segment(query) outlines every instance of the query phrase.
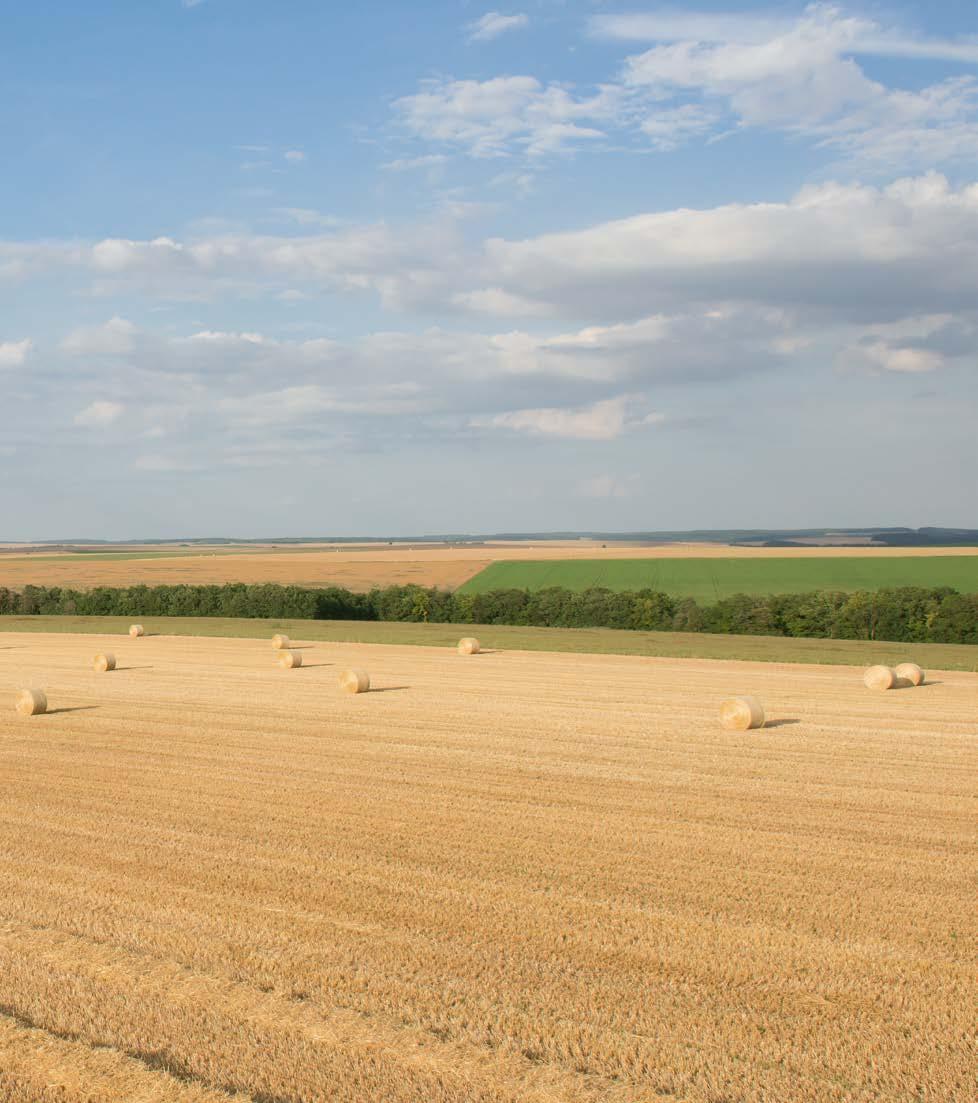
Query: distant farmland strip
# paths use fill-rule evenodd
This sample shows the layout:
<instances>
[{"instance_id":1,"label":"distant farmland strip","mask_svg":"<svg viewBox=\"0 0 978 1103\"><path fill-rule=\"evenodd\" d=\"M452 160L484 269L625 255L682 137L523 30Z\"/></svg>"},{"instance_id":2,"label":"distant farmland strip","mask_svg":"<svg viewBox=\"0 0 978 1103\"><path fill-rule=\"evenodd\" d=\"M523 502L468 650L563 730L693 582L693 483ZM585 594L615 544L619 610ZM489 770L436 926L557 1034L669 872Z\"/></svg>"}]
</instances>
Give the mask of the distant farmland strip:
<instances>
[{"instance_id":1,"label":"distant farmland strip","mask_svg":"<svg viewBox=\"0 0 978 1103\"><path fill-rule=\"evenodd\" d=\"M947 586L964 593L978 592L978 555L934 557L718 558L677 558L598 560L502 561L493 563L459 588L462 593L478 594L507 589L539 590L549 587L561 587L578 592L591 587L603 587L614 591L655 590L709 604L738 593L760 594L797 593L819 590L847 592L909 586L932 587Z\"/></svg>"}]
</instances>

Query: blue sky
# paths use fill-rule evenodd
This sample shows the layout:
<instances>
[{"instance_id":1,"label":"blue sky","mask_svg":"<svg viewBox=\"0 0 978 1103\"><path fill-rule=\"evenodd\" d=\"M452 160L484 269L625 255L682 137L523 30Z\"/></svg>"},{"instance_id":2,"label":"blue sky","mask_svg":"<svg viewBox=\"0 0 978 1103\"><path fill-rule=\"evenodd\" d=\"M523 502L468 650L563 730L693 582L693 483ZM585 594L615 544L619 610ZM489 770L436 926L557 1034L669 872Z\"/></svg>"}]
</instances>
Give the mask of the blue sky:
<instances>
[{"instance_id":1,"label":"blue sky","mask_svg":"<svg viewBox=\"0 0 978 1103\"><path fill-rule=\"evenodd\" d=\"M6 10L0 49L0 403L0 538L133 537L898 524L978 525L978 370L978 19L971 4L627 4L532 0L497 8L472 2L335 4L236 0L71 3L53 0Z\"/></svg>"}]
</instances>

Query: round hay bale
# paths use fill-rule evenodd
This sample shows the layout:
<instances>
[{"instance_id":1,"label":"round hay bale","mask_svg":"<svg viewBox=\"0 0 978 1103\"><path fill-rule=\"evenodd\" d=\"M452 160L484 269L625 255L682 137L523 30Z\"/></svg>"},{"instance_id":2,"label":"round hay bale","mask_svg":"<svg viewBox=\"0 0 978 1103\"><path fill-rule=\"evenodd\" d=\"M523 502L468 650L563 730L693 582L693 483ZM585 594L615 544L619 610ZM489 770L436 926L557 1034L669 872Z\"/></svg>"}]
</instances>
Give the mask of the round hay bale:
<instances>
[{"instance_id":1,"label":"round hay bale","mask_svg":"<svg viewBox=\"0 0 978 1103\"><path fill-rule=\"evenodd\" d=\"M471 637L461 638L457 646L458 654L467 655L479 654L481 645L478 639Z\"/></svg>"},{"instance_id":2,"label":"round hay bale","mask_svg":"<svg viewBox=\"0 0 978 1103\"><path fill-rule=\"evenodd\" d=\"M101 653L95 656L93 665L95 671L102 672L113 671L116 667L116 660L114 655L110 653Z\"/></svg>"},{"instance_id":3,"label":"round hay bale","mask_svg":"<svg viewBox=\"0 0 978 1103\"><path fill-rule=\"evenodd\" d=\"M26 717L45 713L47 709L47 701L45 693L38 689L24 689L18 695L16 702L16 710L19 715Z\"/></svg>"},{"instance_id":4,"label":"round hay bale","mask_svg":"<svg viewBox=\"0 0 978 1103\"><path fill-rule=\"evenodd\" d=\"M288 636L284 634L277 634L272 637L272 649L279 650L287 649L290 645L290 641Z\"/></svg>"},{"instance_id":5,"label":"round hay bale","mask_svg":"<svg viewBox=\"0 0 978 1103\"><path fill-rule=\"evenodd\" d=\"M740 696L723 701L720 708L720 720L722 727L728 730L744 731L762 727L765 722L765 715L763 707L756 698L749 696Z\"/></svg>"},{"instance_id":6,"label":"round hay bale","mask_svg":"<svg viewBox=\"0 0 978 1103\"><path fill-rule=\"evenodd\" d=\"M913 686L919 686L924 682L925 676L923 671L916 663L909 662L899 664L896 668L894 672L898 679L902 681L908 682Z\"/></svg>"},{"instance_id":7,"label":"round hay bale","mask_svg":"<svg viewBox=\"0 0 978 1103\"><path fill-rule=\"evenodd\" d=\"M340 675L339 684L342 689L350 693L363 693L368 691L370 687L370 679L368 674L361 670L346 670Z\"/></svg>"},{"instance_id":8,"label":"round hay bale","mask_svg":"<svg viewBox=\"0 0 978 1103\"><path fill-rule=\"evenodd\" d=\"M897 683L897 676L894 670L887 666L881 665L874 665L865 671L863 680L866 687L874 690L883 691L892 689Z\"/></svg>"},{"instance_id":9,"label":"round hay bale","mask_svg":"<svg viewBox=\"0 0 978 1103\"><path fill-rule=\"evenodd\" d=\"M277 660L280 667L288 669L297 668L302 666L302 653L297 651L288 650L282 651Z\"/></svg>"},{"instance_id":10,"label":"round hay bale","mask_svg":"<svg viewBox=\"0 0 978 1103\"><path fill-rule=\"evenodd\" d=\"M145 631L143 626L139 624L132 624L129 629L129 636L133 638L141 637L145 635Z\"/></svg>"}]
</instances>

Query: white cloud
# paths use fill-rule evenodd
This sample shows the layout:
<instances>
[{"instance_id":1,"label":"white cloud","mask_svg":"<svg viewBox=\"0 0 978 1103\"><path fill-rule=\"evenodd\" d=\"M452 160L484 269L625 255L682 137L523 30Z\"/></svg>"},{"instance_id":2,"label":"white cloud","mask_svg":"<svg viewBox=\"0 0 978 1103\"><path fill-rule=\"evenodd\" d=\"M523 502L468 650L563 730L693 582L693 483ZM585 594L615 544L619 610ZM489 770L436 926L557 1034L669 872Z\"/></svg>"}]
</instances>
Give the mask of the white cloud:
<instances>
[{"instance_id":1,"label":"white cloud","mask_svg":"<svg viewBox=\"0 0 978 1103\"><path fill-rule=\"evenodd\" d=\"M545 317L554 313L552 307L509 292L497 287L491 287L478 290L455 293L452 297L452 303L472 312L511 318L526 317Z\"/></svg>"},{"instance_id":2,"label":"white cloud","mask_svg":"<svg viewBox=\"0 0 978 1103\"><path fill-rule=\"evenodd\" d=\"M314 226L326 228L335 228L343 225L343 220L335 216L324 213L314 209L290 207L279 207L273 209L273 214L279 218L305 226Z\"/></svg>"},{"instance_id":3,"label":"white cloud","mask_svg":"<svg viewBox=\"0 0 978 1103\"><path fill-rule=\"evenodd\" d=\"M382 331L345 344L325 338L295 340L254 332L203 330L182 337L136 331L127 376L127 400L138 413L137 431L178 438L193 418L206 418L207 433L244 432L253 435L270 426L287 425L307 434L332 431L367 436L370 419L382 418L434 432L449 426L464 434L467 426L587 439L612 439L624 429L656 424L660 416L642 411L637 400L621 394L661 380L680 382L707 374L736 375L764 369L772 356L764 351L776 324L745 337L743 319L725 319L723 325L702 315L687 319L658 317L623 326L597 327L545 336L517 330L487 335L435 329L419 333ZM75 417L78 425L108 424L122 412L121 404L96 402ZM75 369L75 377L84 381L84 367Z\"/></svg>"},{"instance_id":4,"label":"white cloud","mask_svg":"<svg viewBox=\"0 0 978 1103\"><path fill-rule=\"evenodd\" d=\"M288 150L283 154L284 159L292 163L299 163L305 161L307 158L306 152L299 150Z\"/></svg>"},{"instance_id":5,"label":"white cloud","mask_svg":"<svg viewBox=\"0 0 978 1103\"><path fill-rule=\"evenodd\" d=\"M237 233L191 237L181 242L165 236L147 240L112 238L89 244L0 245L0 271L6 254L17 255L16 270L7 274L21 281L65 268L93 275L98 279L89 292L103 297L121 292L142 293L173 301L198 301L225 295L253 297L259 287L273 294L288 287L304 290L302 283L314 284L319 290L376 291L387 304L399 305L402 294L413 300L429 294L428 287L451 277L444 270L459 253L458 219L443 211L427 223L394 226L378 223L303 235L264 235ZM310 226L333 221L319 213L290 207L283 214Z\"/></svg>"},{"instance_id":6,"label":"white cloud","mask_svg":"<svg viewBox=\"0 0 978 1103\"><path fill-rule=\"evenodd\" d=\"M92 247L89 262L95 271L110 274L122 272L136 267L155 268L171 267L185 261L193 261L184 246L170 238L164 236L145 241L111 238L100 241Z\"/></svg>"},{"instance_id":7,"label":"white cloud","mask_svg":"<svg viewBox=\"0 0 978 1103\"><path fill-rule=\"evenodd\" d=\"M509 156L519 152L537 156L586 147L601 138L619 150L641 148L667 152L695 140L714 139L747 127L762 128L811 141L841 159L873 171L922 169L978 157L978 78L960 75L921 87L912 75L872 79L859 64L860 55L978 61L978 40L932 40L820 2L791 17L761 13L700 13L677 10L595 17L592 33L621 41L651 43L650 49L627 58L619 75L583 97L563 83L543 84L532 76L502 75L482 81L443 79L425 81L417 93L396 99L394 109L405 128L420 140L460 148L479 158ZM490 12L471 27L474 35L490 38L523 17Z\"/></svg>"},{"instance_id":8,"label":"white cloud","mask_svg":"<svg viewBox=\"0 0 978 1103\"><path fill-rule=\"evenodd\" d=\"M489 187L513 191L520 197L525 197L531 194L534 190L537 178L535 173L526 171L500 173L489 180Z\"/></svg>"},{"instance_id":9,"label":"white cloud","mask_svg":"<svg viewBox=\"0 0 978 1103\"><path fill-rule=\"evenodd\" d=\"M938 352L927 348L894 346L883 342L876 342L866 346L864 350L866 356L875 364L887 371L902 373L927 373L939 370L944 365L944 357Z\"/></svg>"},{"instance_id":10,"label":"white cloud","mask_svg":"<svg viewBox=\"0 0 978 1103\"><path fill-rule=\"evenodd\" d=\"M232 347L237 347L243 345L263 345L272 343L260 333L246 332L200 331L184 339L188 342L200 342L212 345L220 345Z\"/></svg>"},{"instance_id":11,"label":"white cloud","mask_svg":"<svg viewBox=\"0 0 978 1103\"><path fill-rule=\"evenodd\" d=\"M220 400L218 404L219 411L239 424L263 426L299 421L329 412L335 412L338 408L337 399L326 389L316 384L305 384Z\"/></svg>"},{"instance_id":12,"label":"white cloud","mask_svg":"<svg viewBox=\"0 0 978 1103\"><path fill-rule=\"evenodd\" d=\"M424 82L421 92L396 100L394 106L405 127L418 138L461 147L477 158L507 156L519 150L534 155L559 152L604 137L602 124L614 120L620 109L621 90L605 86L589 97L578 98L565 86L553 83L545 85L531 76L506 76L483 80L432 80Z\"/></svg>"},{"instance_id":13,"label":"white cloud","mask_svg":"<svg viewBox=\"0 0 978 1103\"><path fill-rule=\"evenodd\" d=\"M595 36L625 41L652 42L692 41L714 43L762 44L789 34L798 22L794 18L756 11L728 12L699 12L666 8L654 12L598 15L591 20L591 31ZM868 18L850 18L851 31L848 49L853 54L969 62L978 63L978 39L929 39L921 34L897 28L887 30ZM822 14L842 18L842 7L832 4L812 4L806 9L809 15Z\"/></svg>"},{"instance_id":14,"label":"white cloud","mask_svg":"<svg viewBox=\"0 0 978 1103\"><path fill-rule=\"evenodd\" d=\"M508 412L485 418L474 419L472 423L476 427L508 429L539 436L550 436L586 440L611 440L620 436L624 430L626 413L626 399L619 397L597 402L590 406L576 409L554 408L525 409Z\"/></svg>"},{"instance_id":15,"label":"white cloud","mask_svg":"<svg viewBox=\"0 0 978 1103\"><path fill-rule=\"evenodd\" d=\"M578 485L577 492L582 497L602 499L623 499L631 496L635 489L637 477L632 475L627 479L622 479L609 475L599 475L584 480Z\"/></svg>"},{"instance_id":16,"label":"white cloud","mask_svg":"<svg viewBox=\"0 0 978 1103\"><path fill-rule=\"evenodd\" d=\"M43 241L21 242L0 242L0 280L19 280L34 277L50 270L84 263L85 247L67 241L57 242Z\"/></svg>"},{"instance_id":17,"label":"white cloud","mask_svg":"<svg viewBox=\"0 0 978 1103\"><path fill-rule=\"evenodd\" d=\"M690 12L672 8L640 13L597 15L590 20L590 29L593 36L626 41L650 42L661 41L683 41L759 43L790 30L791 21L787 18L757 13Z\"/></svg>"},{"instance_id":18,"label":"white cloud","mask_svg":"<svg viewBox=\"0 0 978 1103\"><path fill-rule=\"evenodd\" d=\"M32 339L23 339L18 341L0 342L0 369L20 366L24 364L33 347Z\"/></svg>"},{"instance_id":19,"label":"white cloud","mask_svg":"<svg viewBox=\"0 0 978 1103\"><path fill-rule=\"evenodd\" d=\"M386 171L393 171L398 172L424 168L429 169L436 168L442 165L448 160L444 154L427 154L413 157L399 158L382 164L381 168Z\"/></svg>"},{"instance_id":20,"label":"white cloud","mask_svg":"<svg viewBox=\"0 0 978 1103\"><path fill-rule=\"evenodd\" d=\"M74 422L78 426L95 428L107 426L116 421L124 412L125 408L123 404L108 400L96 400L75 415Z\"/></svg>"},{"instance_id":21,"label":"white cloud","mask_svg":"<svg viewBox=\"0 0 978 1103\"><path fill-rule=\"evenodd\" d=\"M189 238L109 239L95 243L45 244L35 257L28 243L17 248L28 261L20 280L60 270L95 278L98 294L144 294L162 300L244 299L266 294L372 293L387 307L507 318L575 318L586 326L605 326L654 316L695 314L703 304L732 302L780 309L827 310L871 324L913 314L955 313L978 306L978 183L952 188L945 176L931 173L879 186L831 183L805 188L790 200L662 210L523 239L489 238L480 244L462 231L460 219L444 213L427 223L344 227L335 231L269 235L238 233ZM68 348L112 351L134 339L122 319L68 336Z\"/></svg>"},{"instance_id":22,"label":"white cloud","mask_svg":"<svg viewBox=\"0 0 978 1103\"><path fill-rule=\"evenodd\" d=\"M569 316L636 318L662 310L688 309L693 302L736 301L795 308L830 309L875 323L895 315L978 306L978 184L954 190L943 176L930 174L878 188L831 183L801 190L790 202L727 205L704 209L680 209L640 215L571 232L548 234L520 241L488 240L482 270L487 278L483 288L469 288L470 306L480 301L472 292L497 290Z\"/></svg>"},{"instance_id":23,"label":"white cloud","mask_svg":"<svg viewBox=\"0 0 978 1103\"><path fill-rule=\"evenodd\" d=\"M521 13L510 15L504 15L494 10L483 15L480 19L469 25L469 41L488 41L508 32L526 27L529 22L529 17L525 14Z\"/></svg>"},{"instance_id":24,"label":"white cloud","mask_svg":"<svg viewBox=\"0 0 978 1103\"><path fill-rule=\"evenodd\" d=\"M620 38L645 38L657 44L626 62L623 81L629 87L652 98L643 128L666 149L715 127L760 127L804 136L866 164L887 165L934 164L978 156L978 83L973 76L959 76L919 89L890 87L867 76L853 57L869 52L903 56L946 56L950 53L978 55L975 43L933 44L931 52L863 17L848 15L834 5L814 4L793 20L759 16L738 17L700 13L669 13L598 18L596 30ZM700 114L676 115L692 107Z\"/></svg>"},{"instance_id":25,"label":"white cloud","mask_svg":"<svg viewBox=\"0 0 978 1103\"><path fill-rule=\"evenodd\" d=\"M691 139L709 133L717 124L717 116L700 104L684 104L678 107L659 110L647 117L641 124L641 129L656 150L666 152L676 149Z\"/></svg>"},{"instance_id":26,"label":"white cloud","mask_svg":"<svg viewBox=\"0 0 978 1103\"><path fill-rule=\"evenodd\" d=\"M128 354L134 349L137 335L137 326L125 319L115 316L103 324L78 328L70 333L62 342L61 346L64 351L78 355L93 355L120 356Z\"/></svg>"}]
</instances>

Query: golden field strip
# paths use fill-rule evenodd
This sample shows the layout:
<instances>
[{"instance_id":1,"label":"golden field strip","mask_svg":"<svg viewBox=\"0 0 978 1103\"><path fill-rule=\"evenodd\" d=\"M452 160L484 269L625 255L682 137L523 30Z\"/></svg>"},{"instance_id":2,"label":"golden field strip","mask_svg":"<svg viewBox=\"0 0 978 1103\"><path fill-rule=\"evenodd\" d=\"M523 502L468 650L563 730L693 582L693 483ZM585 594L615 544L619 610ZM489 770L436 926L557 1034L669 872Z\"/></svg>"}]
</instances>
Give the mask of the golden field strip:
<instances>
[{"instance_id":1,"label":"golden field strip","mask_svg":"<svg viewBox=\"0 0 978 1103\"><path fill-rule=\"evenodd\" d=\"M975 846L978 841L978 676L934 671L923 688L872 695L854 668L496 651L465 659L446 648L317 643L304 647L301 670L277 670L268 641L5 633L0 640L0 1094L5 1103L99 1103L118 1100L385 1103L843 1103L971 1103L978 1095L978 926ZM717 706L730 693L754 693L765 702L772 727L740 735L719 730ZM50 714L23 720L12 712L14 691L33 682L48 690ZM378 691L352 698L335 689L344 666L367 668ZM114 650L120 669L95 675L91 656Z\"/></svg>"},{"instance_id":2,"label":"golden field strip","mask_svg":"<svg viewBox=\"0 0 978 1103\"><path fill-rule=\"evenodd\" d=\"M195 555L174 547L172 557L103 560L84 554L26 554L16 548L0 553L0 586L19 589L28 584L86 589L98 586L121 587L136 585L252 583L268 582L313 586L335 585L362 592L374 586L414 584L455 589L495 561L514 560L705 558L782 558L952 556L978 555L978 548L816 547L794 548L733 547L719 544L613 545L607 547L584 540L446 547L390 545L264 550L247 550L234 555L224 545Z\"/></svg>"}]
</instances>

